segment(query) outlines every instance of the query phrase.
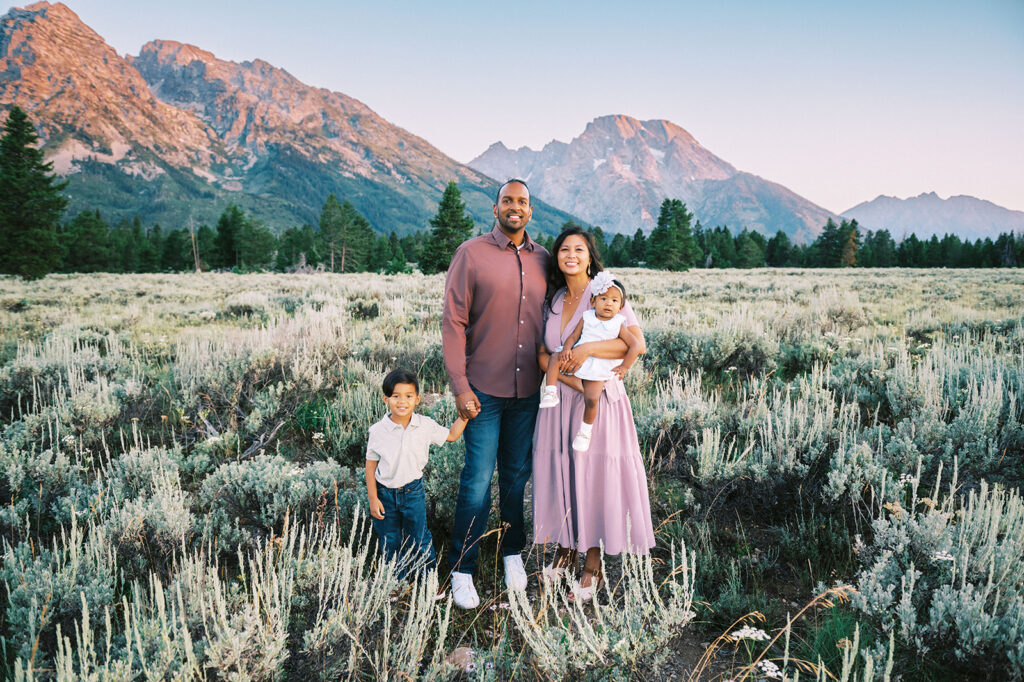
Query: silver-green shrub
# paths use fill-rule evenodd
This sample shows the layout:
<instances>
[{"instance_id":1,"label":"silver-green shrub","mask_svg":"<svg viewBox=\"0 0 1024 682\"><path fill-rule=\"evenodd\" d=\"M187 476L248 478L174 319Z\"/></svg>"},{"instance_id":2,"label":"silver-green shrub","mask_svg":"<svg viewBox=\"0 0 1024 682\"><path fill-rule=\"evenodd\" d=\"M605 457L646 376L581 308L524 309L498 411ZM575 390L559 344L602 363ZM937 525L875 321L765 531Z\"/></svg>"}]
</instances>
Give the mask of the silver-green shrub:
<instances>
[{"instance_id":1,"label":"silver-green shrub","mask_svg":"<svg viewBox=\"0 0 1024 682\"><path fill-rule=\"evenodd\" d=\"M969 668L1019 680L1024 674L1024 615L1024 503L1019 493L982 483L965 496L957 495L955 473L948 494L940 498L938 483L930 497L921 496L916 479L911 482L904 499L907 506L890 501L872 524L873 541L860 547L861 565L853 604L886 631L895 633L900 645L923 653L936 650L948 651Z\"/></svg>"},{"instance_id":2,"label":"silver-green shrub","mask_svg":"<svg viewBox=\"0 0 1024 682\"><path fill-rule=\"evenodd\" d=\"M231 552L237 548L255 546L257 541L281 530L287 516L297 520L309 518L316 515L349 523L361 492L352 471L332 461L323 461L302 465L291 462L280 456L259 454L250 461L228 463L220 466L204 480L197 497L197 505L203 512L200 533L205 538L212 539L220 550Z\"/></svg>"}]
</instances>

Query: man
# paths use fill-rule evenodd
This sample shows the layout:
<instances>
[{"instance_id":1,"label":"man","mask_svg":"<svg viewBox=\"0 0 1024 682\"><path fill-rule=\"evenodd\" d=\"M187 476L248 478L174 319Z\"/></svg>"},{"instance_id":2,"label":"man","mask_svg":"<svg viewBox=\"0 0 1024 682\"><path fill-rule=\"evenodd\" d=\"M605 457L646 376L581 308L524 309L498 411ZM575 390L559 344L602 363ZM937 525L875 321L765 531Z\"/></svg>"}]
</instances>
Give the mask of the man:
<instances>
[{"instance_id":1,"label":"man","mask_svg":"<svg viewBox=\"0 0 1024 682\"><path fill-rule=\"evenodd\" d=\"M511 589L526 589L527 579L521 555L526 543L523 509L524 488L531 475L532 440L538 405L541 376L536 357L543 331L542 307L546 286L547 251L528 237L525 228L533 213L529 191L525 181L512 178L499 187L493 211L496 223L491 232L466 241L455 251L446 278L442 330L443 352L459 415L469 420L465 430L465 459L456 506L451 553L453 599L460 608L474 608L480 603L473 582L480 540L486 529L491 504L490 485L496 466L499 478L499 509L503 530L501 540L506 585Z\"/></svg>"}]
</instances>

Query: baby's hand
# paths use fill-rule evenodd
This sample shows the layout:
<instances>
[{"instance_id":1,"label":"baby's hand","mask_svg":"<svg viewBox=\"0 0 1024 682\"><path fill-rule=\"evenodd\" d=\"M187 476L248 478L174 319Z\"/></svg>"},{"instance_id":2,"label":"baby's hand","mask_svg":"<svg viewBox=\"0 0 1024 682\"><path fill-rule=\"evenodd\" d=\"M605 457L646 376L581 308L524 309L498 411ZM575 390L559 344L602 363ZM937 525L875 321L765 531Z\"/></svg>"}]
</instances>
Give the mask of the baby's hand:
<instances>
[{"instance_id":1,"label":"baby's hand","mask_svg":"<svg viewBox=\"0 0 1024 682\"><path fill-rule=\"evenodd\" d=\"M374 498L369 501L369 508L371 516L376 519L380 520L384 520L384 507L379 498Z\"/></svg>"},{"instance_id":2,"label":"baby's hand","mask_svg":"<svg viewBox=\"0 0 1024 682\"><path fill-rule=\"evenodd\" d=\"M626 373L629 369L622 365L618 365L610 371L621 380L623 380Z\"/></svg>"},{"instance_id":3,"label":"baby's hand","mask_svg":"<svg viewBox=\"0 0 1024 682\"><path fill-rule=\"evenodd\" d=\"M559 357L559 362L560 364L568 362L572 360L573 358L572 350L569 347L560 352Z\"/></svg>"}]
</instances>

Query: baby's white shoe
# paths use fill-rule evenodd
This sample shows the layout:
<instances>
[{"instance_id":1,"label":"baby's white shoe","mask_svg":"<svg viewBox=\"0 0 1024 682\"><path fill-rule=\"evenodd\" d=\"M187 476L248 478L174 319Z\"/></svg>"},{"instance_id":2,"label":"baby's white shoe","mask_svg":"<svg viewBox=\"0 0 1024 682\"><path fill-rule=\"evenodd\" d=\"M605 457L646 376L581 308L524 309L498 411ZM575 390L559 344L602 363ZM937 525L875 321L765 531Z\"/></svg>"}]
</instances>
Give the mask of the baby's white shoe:
<instances>
[{"instance_id":1,"label":"baby's white shoe","mask_svg":"<svg viewBox=\"0 0 1024 682\"><path fill-rule=\"evenodd\" d=\"M590 448L591 435L581 431L576 434L572 446L574 450L581 452L585 452Z\"/></svg>"},{"instance_id":2,"label":"baby's white shoe","mask_svg":"<svg viewBox=\"0 0 1024 682\"><path fill-rule=\"evenodd\" d=\"M557 406L560 402L556 387L552 387L548 388L545 388L539 406L541 408L549 408Z\"/></svg>"}]
</instances>

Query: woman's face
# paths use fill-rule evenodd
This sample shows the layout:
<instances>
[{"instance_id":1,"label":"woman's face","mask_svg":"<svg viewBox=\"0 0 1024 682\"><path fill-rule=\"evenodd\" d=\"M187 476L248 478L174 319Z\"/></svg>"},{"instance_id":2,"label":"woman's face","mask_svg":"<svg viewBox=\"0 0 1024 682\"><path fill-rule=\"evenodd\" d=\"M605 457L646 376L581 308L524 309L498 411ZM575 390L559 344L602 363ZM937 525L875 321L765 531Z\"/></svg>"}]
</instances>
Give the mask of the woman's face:
<instances>
[{"instance_id":1,"label":"woman's face","mask_svg":"<svg viewBox=\"0 0 1024 682\"><path fill-rule=\"evenodd\" d=\"M582 236L573 234L567 237L560 246L556 255L559 269L566 277L580 274L586 274L591 260L588 245Z\"/></svg>"}]
</instances>

